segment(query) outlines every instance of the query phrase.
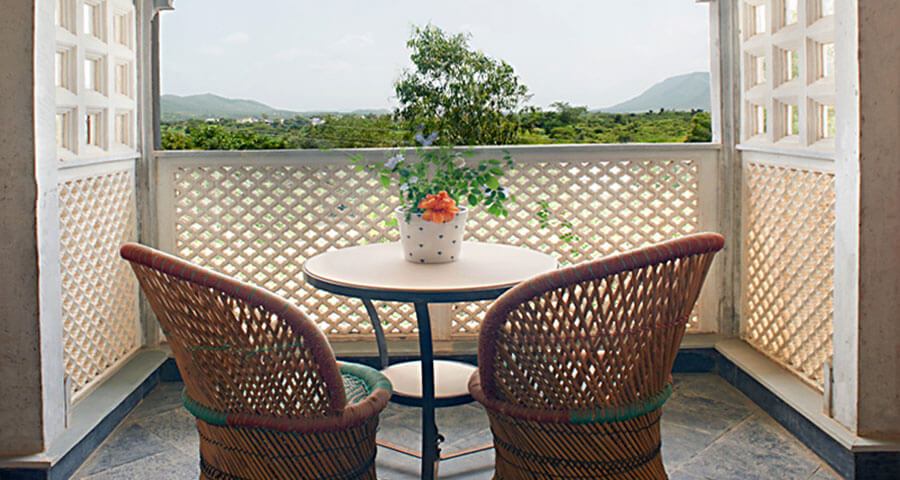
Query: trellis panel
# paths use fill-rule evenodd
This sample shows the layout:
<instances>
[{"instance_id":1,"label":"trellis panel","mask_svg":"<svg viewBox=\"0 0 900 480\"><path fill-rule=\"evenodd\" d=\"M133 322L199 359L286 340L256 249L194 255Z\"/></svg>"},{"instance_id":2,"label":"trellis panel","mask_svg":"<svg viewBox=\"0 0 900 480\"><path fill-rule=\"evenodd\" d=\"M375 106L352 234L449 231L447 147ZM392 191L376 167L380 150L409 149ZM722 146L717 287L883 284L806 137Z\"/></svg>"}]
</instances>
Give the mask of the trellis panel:
<instances>
[{"instance_id":1,"label":"trellis panel","mask_svg":"<svg viewBox=\"0 0 900 480\"><path fill-rule=\"evenodd\" d=\"M141 338L137 307L137 287L126 265L118 259L118 248L121 242L136 239L136 212L134 182L134 159L139 157L137 134L137 11L133 0L57 0L56 7L55 103L60 226L61 282L65 371L75 400L82 398L109 375L140 346Z\"/></svg>"},{"instance_id":2,"label":"trellis panel","mask_svg":"<svg viewBox=\"0 0 900 480\"><path fill-rule=\"evenodd\" d=\"M309 257L331 249L366 243L397 240L396 228L386 223L397 204L370 173L358 171L343 158L324 152L267 152L254 159L252 153L196 153L166 153L160 160L160 202L159 209L161 246L187 259L272 290L300 304L332 339L348 339L370 334L372 330L361 302L317 291L302 281L302 264ZM517 197L509 219L497 219L479 211L469 218L467 239L521 245L556 255L562 263L572 263L701 230L700 162L683 153L668 155L657 147L649 152L625 153L618 159L570 159L558 160L526 150L512 175L511 192ZM378 305L387 336L402 337L416 333L412 312L407 305L384 303ZM458 305L449 327L450 338L477 334L485 304ZM536 216L541 201L546 201L555 215L572 222L578 240L570 244L562 240L557 229L541 229ZM716 153L710 150L708 155L695 155L714 165Z\"/></svg>"},{"instance_id":3,"label":"trellis panel","mask_svg":"<svg viewBox=\"0 0 900 480\"><path fill-rule=\"evenodd\" d=\"M64 355L66 371L76 396L115 365L126 358L140 346L140 326L137 313L137 285L126 263L120 260L118 250L121 243L135 240L135 215L133 175L131 169L68 180L60 184L60 217L61 279L64 328Z\"/></svg>"},{"instance_id":4,"label":"trellis panel","mask_svg":"<svg viewBox=\"0 0 900 480\"><path fill-rule=\"evenodd\" d=\"M747 163L745 168L744 247L743 338L759 350L793 371L806 381L822 389L823 363L832 353L832 339L835 201L834 175L830 173L785 166Z\"/></svg>"}]
</instances>

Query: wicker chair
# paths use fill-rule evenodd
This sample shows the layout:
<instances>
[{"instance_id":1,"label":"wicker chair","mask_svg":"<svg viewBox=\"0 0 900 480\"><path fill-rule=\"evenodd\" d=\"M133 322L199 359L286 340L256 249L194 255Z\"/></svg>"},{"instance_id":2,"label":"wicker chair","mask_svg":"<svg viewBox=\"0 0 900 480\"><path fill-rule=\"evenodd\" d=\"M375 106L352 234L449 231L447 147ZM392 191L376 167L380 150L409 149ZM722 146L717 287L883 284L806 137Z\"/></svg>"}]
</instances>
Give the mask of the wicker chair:
<instances>
[{"instance_id":1,"label":"wicker chair","mask_svg":"<svg viewBox=\"0 0 900 480\"><path fill-rule=\"evenodd\" d=\"M719 234L700 234L550 272L518 285L499 298L488 311L479 337L479 369L469 381L469 391L488 411L496 453L496 479L667 479L660 453L660 408L672 392L671 370L693 308L715 253L723 247L724 240Z\"/></svg>"},{"instance_id":2,"label":"wicker chair","mask_svg":"<svg viewBox=\"0 0 900 480\"><path fill-rule=\"evenodd\" d=\"M385 408L392 392L390 382L377 371L360 365L337 362L324 335L297 307L270 292L243 283L144 246L126 243L120 252L131 264L164 332L185 383L184 405L195 417L200 439L200 479L375 479L376 431L379 413Z\"/></svg>"}]
</instances>

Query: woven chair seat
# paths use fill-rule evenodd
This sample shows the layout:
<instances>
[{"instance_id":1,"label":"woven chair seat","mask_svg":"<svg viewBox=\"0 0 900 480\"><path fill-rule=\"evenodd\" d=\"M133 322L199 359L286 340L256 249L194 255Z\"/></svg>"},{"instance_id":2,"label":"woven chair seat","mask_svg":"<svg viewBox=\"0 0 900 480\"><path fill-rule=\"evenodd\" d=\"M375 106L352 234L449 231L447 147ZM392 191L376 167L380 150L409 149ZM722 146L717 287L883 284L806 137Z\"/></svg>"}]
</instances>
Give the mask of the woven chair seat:
<instances>
[{"instance_id":1,"label":"woven chair seat","mask_svg":"<svg viewBox=\"0 0 900 480\"><path fill-rule=\"evenodd\" d=\"M128 243L121 248L121 256L130 262L165 335L185 384L184 405L195 417L200 441L200 478L222 480L292 480L296 479L375 480L376 433L379 413L387 406L392 390L389 380L373 369L360 365L337 362L323 332L292 303L272 293L141 245Z\"/></svg>"},{"instance_id":2,"label":"woven chair seat","mask_svg":"<svg viewBox=\"0 0 900 480\"><path fill-rule=\"evenodd\" d=\"M355 415L351 418L344 416L308 419L303 417L294 419L239 413L231 414L214 410L192 399L184 391L183 396L183 406L197 419L211 425L223 427L236 427L266 429L285 432L304 432L338 430L355 426L353 420L364 420L364 415ZM384 398L390 398L392 388L388 379L380 372L364 365L339 361L340 372L348 405L364 410L368 410L368 403L379 405L383 403Z\"/></svg>"},{"instance_id":3,"label":"woven chair seat","mask_svg":"<svg viewBox=\"0 0 900 480\"><path fill-rule=\"evenodd\" d=\"M490 308L482 324L479 340L479 369L470 379L469 390L473 398L484 406L491 424L496 456L495 480L583 479L662 480L668 477L661 458L660 409L672 393L671 372L677 352L704 280L716 253L723 247L724 239L718 234L699 234L564 268L527 280L505 293Z\"/></svg>"}]
</instances>

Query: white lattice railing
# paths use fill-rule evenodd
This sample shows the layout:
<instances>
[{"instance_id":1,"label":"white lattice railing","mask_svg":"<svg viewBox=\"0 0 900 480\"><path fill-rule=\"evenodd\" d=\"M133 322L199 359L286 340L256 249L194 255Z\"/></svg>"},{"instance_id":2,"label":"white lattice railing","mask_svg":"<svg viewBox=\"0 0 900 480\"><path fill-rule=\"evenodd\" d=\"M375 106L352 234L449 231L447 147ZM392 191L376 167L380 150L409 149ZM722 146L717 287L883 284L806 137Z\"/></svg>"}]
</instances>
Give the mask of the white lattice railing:
<instances>
[{"instance_id":1,"label":"white lattice railing","mask_svg":"<svg viewBox=\"0 0 900 480\"><path fill-rule=\"evenodd\" d=\"M56 5L55 87L57 159L59 203L60 283L63 324L63 356L72 402L82 399L139 349L142 341L138 310L138 286L127 265L118 258L118 248L122 242L136 239L137 219L135 180L135 159L139 157L137 134L137 12L134 0L57 0Z\"/></svg>"},{"instance_id":2,"label":"white lattice railing","mask_svg":"<svg viewBox=\"0 0 900 480\"><path fill-rule=\"evenodd\" d=\"M742 337L749 343L817 388L822 388L823 364L832 353L835 198L834 176L826 162L822 168L773 162L770 155L755 154L744 166L743 239L743 308Z\"/></svg>"},{"instance_id":3,"label":"white lattice railing","mask_svg":"<svg viewBox=\"0 0 900 480\"><path fill-rule=\"evenodd\" d=\"M301 268L307 258L328 250L362 243L398 240L396 231L385 224L396 204L369 172L357 172L349 163L349 151L259 151L255 152L161 152L157 154L158 233L161 248L214 269L263 286L297 302L333 340L368 337L372 329L360 302L317 291L303 282ZM511 175L516 201L509 218L500 220L479 211L468 221L467 239L522 245L556 255L565 264L703 230L717 230L718 150L714 145L681 145L609 145L513 147L509 149L518 166ZM460 339L477 334L485 304L457 305L445 324L433 328L439 340ZM582 253L560 239L555 231L539 229L536 215L539 201L547 201L556 214L574 223ZM387 335L396 338L416 333L409 306L386 303L379 306ZM699 312L691 327L693 331L715 331L719 280L717 274L709 281ZM355 150L370 161L384 160L387 150ZM479 155L500 157L501 149L488 147L479 149Z\"/></svg>"},{"instance_id":4,"label":"white lattice railing","mask_svg":"<svg viewBox=\"0 0 900 480\"><path fill-rule=\"evenodd\" d=\"M141 346L141 328L138 316L138 285L127 265L119 259L118 250L121 243L136 240L136 213L133 159L71 168L62 171L59 187L60 211L60 262L65 366L74 401L78 400Z\"/></svg>"}]
</instances>

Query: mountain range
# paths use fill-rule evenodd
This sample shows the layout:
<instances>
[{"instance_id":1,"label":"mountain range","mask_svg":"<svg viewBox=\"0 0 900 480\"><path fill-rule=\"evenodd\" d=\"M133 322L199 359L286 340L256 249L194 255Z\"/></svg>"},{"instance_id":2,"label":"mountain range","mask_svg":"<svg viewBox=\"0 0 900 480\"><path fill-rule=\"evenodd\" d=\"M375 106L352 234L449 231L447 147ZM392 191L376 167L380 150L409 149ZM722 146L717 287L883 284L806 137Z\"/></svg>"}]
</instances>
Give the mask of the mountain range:
<instances>
[{"instance_id":1,"label":"mountain range","mask_svg":"<svg viewBox=\"0 0 900 480\"><path fill-rule=\"evenodd\" d=\"M663 109L670 110L687 111L696 109L710 111L710 78L708 72L695 72L671 77L659 82L635 97L610 107L600 109L599 111L613 113L635 113Z\"/></svg>"},{"instance_id":2,"label":"mountain range","mask_svg":"<svg viewBox=\"0 0 900 480\"><path fill-rule=\"evenodd\" d=\"M176 121L194 118L221 118L238 119L251 117L290 118L298 115L307 117L329 113L370 114L387 114L390 110L382 109L360 109L349 112L308 111L304 112L278 109L254 100L240 99L232 99L209 93L205 94L182 96L168 94L161 97L161 121ZM697 109L710 111L710 95L709 72L696 72L668 78L656 84L637 96L618 104L597 110L602 112L619 113L643 112L660 109L685 111Z\"/></svg>"}]
</instances>

